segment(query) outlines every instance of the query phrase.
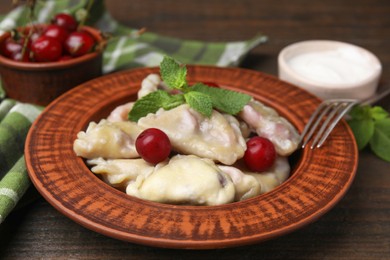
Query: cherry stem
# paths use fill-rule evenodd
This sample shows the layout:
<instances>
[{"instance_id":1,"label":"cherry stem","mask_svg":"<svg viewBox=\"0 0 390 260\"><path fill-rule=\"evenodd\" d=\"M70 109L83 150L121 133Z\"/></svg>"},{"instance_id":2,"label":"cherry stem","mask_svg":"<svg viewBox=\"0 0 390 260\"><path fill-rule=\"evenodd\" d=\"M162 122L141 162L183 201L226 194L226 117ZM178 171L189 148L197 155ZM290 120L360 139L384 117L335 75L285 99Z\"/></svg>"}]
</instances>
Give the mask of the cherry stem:
<instances>
[{"instance_id":1,"label":"cherry stem","mask_svg":"<svg viewBox=\"0 0 390 260\"><path fill-rule=\"evenodd\" d=\"M78 28L82 27L82 25L83 27L85 23L88 17L89 17L90 11L93 5L94 1L95 0L88 0L87 6L86 9L86 14L83 18L79 23Z\"/></svg>"},{"instance_id":2,"label":"cherry stem","mask_svg":"<svg viewBox=\"0 0 390 260\"><path fill-rule=\"evenodd\" d=\"M33 33L33 32L32 28L31 28L28 33L28 34L25 39L23 43L22 49L21 52L21 57L25 57L24 56L27 50L28 43Z\"/></svg>"},{"instance_id":3,"label":"cherry stem","mask_svg":"<svg viewBox=\"0 0 390 260\"><path fill-rule=\"evenodd\" d=\"M34 22L33 22L35 19L35 12L34 14L36 4L36 0L27 0L26 3L29 9L29 15L28 17L31 28L28 31L27 37L26 35L24 40L21 52L22 57L24 57L25 54L27 49L28 43L33 33L34 29ZM20 2L17 0L13 0L13 4L16 5Z\"/></svg>"}]
</instances>

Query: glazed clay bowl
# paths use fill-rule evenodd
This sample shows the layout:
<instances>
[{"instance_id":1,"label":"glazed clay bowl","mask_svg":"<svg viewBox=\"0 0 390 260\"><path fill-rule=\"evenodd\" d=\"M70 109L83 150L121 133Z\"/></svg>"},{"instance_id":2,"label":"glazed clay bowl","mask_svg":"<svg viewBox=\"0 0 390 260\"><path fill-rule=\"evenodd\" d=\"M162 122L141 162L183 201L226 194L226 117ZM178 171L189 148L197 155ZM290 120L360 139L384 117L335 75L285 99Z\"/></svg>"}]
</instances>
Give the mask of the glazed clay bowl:
<instances>
[{"instance_id":1,"label":"glazed clay bowl","mask_svg":"<svg viewBox=\"0 0 390 260\"><path fill-rule=\"evenodd\" d=\"M292 173L288 180L270 192L243 201L217 206L191 206L162 204L143 200L130 196L108 185L91 172L82 158L77 157L73 149L73 143L79 131L85 130L91 120L96 122L105 117L117 106L136 99L141 82L149 73L159 73L158 68L142 68L110 74L87 82L69 91L54 101L44 110L31 127L27 137L25 148L25 159L30 178L37 189L49 203L66 216L85 227L102 234L121 240L150 246L171 248L204 249L232 247L262 242L294 231L316 220L332 208L344 195L352 183L357 168L358 152L353 134L345 121L340 122L322 147L313 151L308 147L291 156ZM310 116L320 102L318 98L299 88L279 80L275 77L258 72L243 69L200 66L188 66L188 82L214 82L222 87L247 93L256 99L275 109L295 126L301 132Z\"/></svg>"},{"instance_id":2,"label":"glazed clay bowl","mask_svg":"<svg viewBox=\"0 0 390 260\"><path fill-rule=\"evenodd\" d=\"M39 105L47 105L57 97L74 87L84 82L102 75L102 51L95 51L82 56L59 62L21 62L15 61L0 55L0 73L3 89L5 90L7 97L23 102L33 103ZM99 31L89 26L83 26L80 30L85 30L93 36L97 42L104 41ZM0 44L10 36L9 31L0 36Z\"/></svg>"}]
</instances>

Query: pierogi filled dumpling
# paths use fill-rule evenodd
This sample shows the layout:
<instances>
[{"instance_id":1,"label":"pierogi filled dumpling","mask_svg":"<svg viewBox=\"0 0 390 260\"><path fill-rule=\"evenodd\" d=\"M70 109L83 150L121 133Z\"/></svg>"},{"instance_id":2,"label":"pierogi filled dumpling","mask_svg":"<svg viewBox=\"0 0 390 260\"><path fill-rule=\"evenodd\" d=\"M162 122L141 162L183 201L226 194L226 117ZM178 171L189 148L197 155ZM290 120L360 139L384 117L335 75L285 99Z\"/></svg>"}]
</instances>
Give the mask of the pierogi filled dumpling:
<instances>
[{"instance_id":1,"label":"pierogi filled dumpling","mask_svg":"<svg viewBox=\"0 0 390 260\"><path fill-rule=\"evenodd\" d=\"M217 205L229 203L234 201L235 193L234 185L229 177L217 167L213 161L209 159L200 158L194 155L176 155L170 159L169 164L157 165L155 170L151 174L145 175L139 175L136 180L127 186L126 193L139 198L162 203L201 205Z\"/></svg>"},{"instance_id":2,"label":"pierogi filled dumpling","mask_svg":"<svg viewBox=\"0 0 390 260\"><path fill-rule=\"evenodd\" d=\"M250 175L256 178L256 179L259 183L261 188L261 194L272 190L281 184L288 179L290 172L290 166L287 157L277 157L275 161L273 166L268 170L266 172L258 173L251 172L247 171L244 171L245 174Z\"/></svg>"},{"instance_id":3,"label":"pierogi filled dumpling","mask_svg":"<svg viewBox=\"0 0 390 260\"><path fill-rule=\"evenodd\" d=\"M74 141L73 148L77 155L87 159L92 159L101 157L106 159L125 158L137 158L139 156L135 148L135 140L142 130L136 123L128 121L124 122L110 122L104 119L97 124L94 122L90 123L86 131L80 131L77 135L77 139Z\"/></svg>"},{"instance_id":4,"label":"pierogi filled dumpling","mask_svg":"<svg viewBox=\"0 0 390 260\"><path fill-rule=\"evenodd\" d=\"M134 106L135 102L128 102L128 103L121 105L115 108L110 114L107 118L108 121L113 122L128 121L128 114Z\"/></svg>"},{"instance_id":5,"label":"pierogi filled dumpling","mask_svg":"<svg viewBox=\"0 0 390 260\"><path fill-rule=\"evenodd\" d=\"M270 169L265 172L260 173L252 172L246 170L242 170L238 168L231 166L218 165L219 168L230 177L235 187L235 201L239 201L247 199L267 192L272 190L284 182L289 177L290 171L290 166L286 157L277 157L273 165Z\"/></svg>"},{"instance_id":6,"label":"pierogi filled dumpling","mask_svg":"<svg viewBox=\"0 0 390 260\"><path fill-rule=\"evenodd\" d=\"M258 135L264 137L268 139L273 143L278 154L282 156L287 156L294 152L297 148L300 142L300 138L298 133L294 126L284 118L279 115L274 109L267 106L258 101L252 100L243 108L239 115Z\"/></svg>"},{"instance_id":7,"label":"pierogi filled dumpling","mask_svg":"<svg viewBox=\"0 0 390 260\"><path fill-rule=\"evenodd\" d=\"M248 174L243 173L241 170L235 167L231 166L218 165L219 169L229 176L233 183L235 187L235 201L239 201L247 199L258 195L261 194L261 186L260 184L255 177Z\"/></svg>"},{"instance_id":8,"label":"pierogi filled dumpling","mask_svg":"<svg viewBox=\"0 0 390 260\"><path fill-rule=\"evenodd\" d=\"M192 154L200 157L207 158L229 165L235 163L237 159L242 158L246 149L246 143L240 131L237 119L236 127L231 126L235 124L233 120L228 121L227 118L214 109L210 118L208 118L191 108L186 103L170 110L159 109L155 114L149 114L138 121L138 125L144 128L154 127L158 128L167 134L171 142L173 149L182 154Z\"/></svg>"},{"instance_id":9,"label":"pierogi filled dumpling","mask_svg":"<svg viewBox=\"0 0 390 260\"><path fill-rule=\"evenodd\" d=\"M91 166L91 170L93 173L101 175L103 180L107 183L121 190L125 190L127 186L130 182L135 181L139 175L144 175L146 176L153 172L155 167L142 159L110 159L106 160L102 158L95 158L97 159L88 160L87 164Z\"/></svg>"}]
</instances>

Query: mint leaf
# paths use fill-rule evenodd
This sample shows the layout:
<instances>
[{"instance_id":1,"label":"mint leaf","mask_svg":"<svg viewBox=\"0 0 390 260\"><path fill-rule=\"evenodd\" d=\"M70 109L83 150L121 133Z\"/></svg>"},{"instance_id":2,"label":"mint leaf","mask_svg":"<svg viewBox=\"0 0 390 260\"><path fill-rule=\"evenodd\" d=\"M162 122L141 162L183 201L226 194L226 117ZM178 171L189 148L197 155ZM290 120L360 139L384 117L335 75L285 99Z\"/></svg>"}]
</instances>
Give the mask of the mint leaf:
<instances>
[{"instance_id":1,"label":"mint leaf","mask_svg":"<svg viewBox=\"0 0 390 260\"><path fill-rule=\"evenodd\" d=\"M385 118L389 116L389 113L381 107L380 106L376 106L372 107L368 105L363 105L365 106L354 106L349 113L350 116L354 119L362 120L366 119L370 119L379 120Z\"/></svg>"},{"instance_id":2,"label":"mint leaf","mask_svg":"<svg viewBox=\"0 0 390 260\"><path fill-rule=\"evenodd\" d=\"M376 120L380 120L385 118L389 116L389 113L381 107L379 106L375 106L371 108L370 111L372 118L374 118Z\"/></svg>"},{"instance_id":3,"label":"mint leaf","mask_svg":"<svg viewBox=\"0 0 390 260\"><path fill-rule=\"evenodd\" d=\"M175 95L169 95L168 94L169 98L165 98L161 101L162 103L162 108L165 110L169 110L174 108L180 105L185 103L185 100L183 94L177 94Z\"/></svg>"},{"instance_id":4,"label":"mint leaf","mask_svg":"<svg viewBox=\"0 0 390 260\"><path fill-rule=\"evenodd\" d=\"M185 103L185 101L182 95L173 96L162 90L157 90L143 97L136 102L133 107L128 116L129 120L136 122L141 118L151 113L155 113L159 108L163 108L167 110L175 107Z\"/></svg>"},{"instance_id":5,"label":"mint leaf","mask_svg":"<svg viewBox=\"0 0 390 260\"><path fill-rule=\"evenodd\" d=\"M375 130L372 138L370 141L370 146L373 152L379 157L389 162L390 162L390 118L386 118L376 121L375 123Z\"/></svg>"},{"instance_id":6,"label":"mint leaf","mask_svg":"<svg viewBox=\"0 0 390 260\"><path fill-rule=\"evenodd\" d=\"M234 115L241 111L244 106L253 98L246 94L233 91L225 89L210 87L202 83L197 83L191 87L191 90L197 92L205 94L211 97L212 106L222 112Z\"/></svg>"},{"instance_id":7,"label":"mint leaf","mask_svg":"<svg viewBox=\"0 0 390 260\"><path fill-rule=\"evenodd\" d=\"M359 119L352 119L348 121L348 123L352 130L354 134L358 147L359 150L362 150L368 144L374 133L375 125L373 120L369 119L357 120Z\"/></svg>"},{"instance_id":8,"label":"mint leaf","mask_svg":"<svg viewBox=\"0 0 390 260\"><path fill-rule=\"evenodd\" d=\"M372 151L380 158L390 162L390 119L389 114L386 110L379 106L372 107L368 105L363 106L356 106L351 110L349 114L351 117L348 122L354 134L359 150L363 149L368 143Z\"/></svg>"},{"instance_id":9,"label":"mint leaf","mask_svg":"<svg viewBox=\"0 0 390 260\"><path fill-rule=\"evenodd\" d=\"M184 97L189 106L196 110L202 114L207 117L210 117L212 113L213 108L212 107L212 101L210 97L206 94L194 91L191 91L184 94Z\"/></svg>"},{"instance_id":10,"label":"mint leaf","mask_svg":"<svg viewBox=\"0 0 390 260\"><path fill-rule=\"evenodd\" d=\"M170 88L178 89L182 89L183 87L187 85L186 77L187 73L187 69L184 65L180 65L177 61L170 57L165 56L163 60L160 64L160 73L163 80Z\"/></svg>"},{"instance_id":11,"label":"mint leaf","mask_svg":"<svg viewBox=\"0 0 390 260\"><path fill-rule=\"evenodd\" d=\"M356 105L358 106L354 106L349 113L349 115L353 118L351 119L362 120L367 119L371 119L371 107L367 105L366 106L362 106Z\"/></svg>"}]
</instances>

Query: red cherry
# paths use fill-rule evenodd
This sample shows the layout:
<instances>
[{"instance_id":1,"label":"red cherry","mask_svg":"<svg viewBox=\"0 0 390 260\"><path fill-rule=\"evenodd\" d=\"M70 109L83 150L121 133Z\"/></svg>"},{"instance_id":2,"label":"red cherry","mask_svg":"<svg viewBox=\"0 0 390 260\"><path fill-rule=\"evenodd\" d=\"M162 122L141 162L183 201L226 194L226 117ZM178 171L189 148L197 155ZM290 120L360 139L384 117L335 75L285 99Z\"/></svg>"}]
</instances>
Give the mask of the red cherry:
<instances>
[{"instance_id":1,"label":"red cherry","mask_svg":"<svg viewBox=\"0 0 390 260\"><path fill-rule=\"evenodd\" d=\"M273 166L275 160L277 155L273 143L268 139L256 136L247 141L247 149L244 155L244 160L248 168L253 171L258 172L262 172L267 170Z\"/></svg>"},{"instance_id":2,"label":"red cherry","mask_svg":"<svg viewBox=\"0 0 390 260\"><path fill-rule=\"evenodd\" d=\"M165 160L169 155L171 151L171 144L169 139L167 135L162 131L156 128L150 128L143 131L137 138L135 143L136 149L139 155L146 161L152 164L156 164Z\"/></svg>"},{"instance_id":3,"label":"red cherry","mask_svg":"<svg viewBox=\"0 0 390 260\"><path fill-rule=\"evenodd\" d=\"M40 30L39 32L33 32L31 36L30 37L30 41L33 42L38 39L41 35L41 34Z\"/></svg>"},{"instance_id":4,"label":"red cherry","mask_svg":"<svg viewBox=\"0 0 390 260\"><path fill-rule=\"evenodd\" d=\"M51 37L57 40L61 43L63 43L68 36L69 34L69 32L61 26L53 24L55 25L48 25L44 30L42 34L43 35L50 37Z\"/></svg>"},{"instance_id":5,"label":"red cherry","mask_svg":"<svg viewBox=\"0 0 390 260\"><path fill-rule=\"evenodd\" d=\"M64 55L66 56L61 56L58 61L66 61L72 59L72 57L68 55Z\"/></svg>"},{"instance_id":6,"label":"red cherry","mask_svg":"<svg viewBox=\"0 0 390 260\"><path fill-rule=\"evenodd\" d=\"M0 46L0 51L2 55L13 60L17 61L21 61L28 62L30 54L31 42L29 39L26 45L25 44L26 38L21 38L17 40L11 37L9 37L2 42Z\"/></svg>"},{"instance_id":7,"label":"red cherry","mask_svg":"<svg viewBox=\"0 0 390 260\"><path fill-rule=\"evenodd\" d=\"M44 35L35 40L31 45L31 51L35 60L39 62L49 62L56 61L61 57L62 51L62 47L60 42L55 39L51 37L45 36Z\"/></svg>"},{"instance_id":8,"label":"red cherry","mask_svg":"<svg viewBox=\"0 0 390 260\"><path fill-rule=\"evenodd\" d=\"M0 49L2 55L9 58L13 58L11 57L16 53L21 52L23 46L21 43L17 42L13 39L10 37L1 42Z\"/></svg>"},{"instance_id":9,"label":"red cherry","mask_svg":"<svg viewBox=\"0 0 390 260\"><path fill-rule=\"evenodd\" d=\"M95 41L93 37L88 33L84 31L75 31L77 32L72 32L67 38L65 41L64 46L65 50L72 56L78 57L88 53L92 50L95 43Z\"/></svg>"},{"instance_id":10,"label":"red cherry","mask_svg":"<svg viewBox=\"0 0 390 260\"><path fill-rule=\"evenodd\" d=\"M11 58L13 60L17 61L28 62L30 61L29 57L30 53L28 50L25 50L24 53L21 51L13 54Z\"/></svg>"},{"instance_id":11,"label":"red cherry","mask_svg":"<svg viewBox=\"0 0 390 260\"><path fill-rule=\"evenodd\" d=\"M78 24L74 17L69 14L65 13L60 13L56 15L55 15L53 19L52 20L52 24L54 24L62 27L68 31L71 32L76 30L78 25Z\"/></svg>"}]
</instances>

